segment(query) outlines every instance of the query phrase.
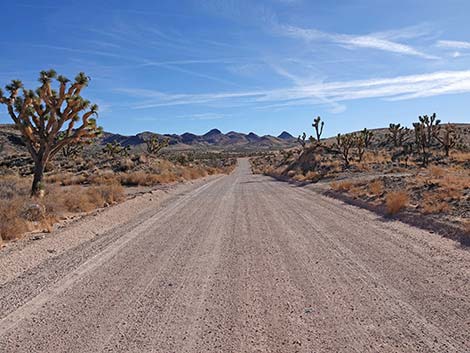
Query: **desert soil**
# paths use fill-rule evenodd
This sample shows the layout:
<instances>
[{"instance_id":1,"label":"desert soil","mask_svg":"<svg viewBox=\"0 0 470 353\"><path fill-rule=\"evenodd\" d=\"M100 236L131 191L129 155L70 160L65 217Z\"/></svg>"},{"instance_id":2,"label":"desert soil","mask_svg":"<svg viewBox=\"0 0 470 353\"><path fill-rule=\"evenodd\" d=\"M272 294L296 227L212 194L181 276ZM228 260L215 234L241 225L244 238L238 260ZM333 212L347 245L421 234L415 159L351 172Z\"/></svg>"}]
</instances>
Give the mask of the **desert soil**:
<instances>
[{"instance_id":1,"label":"desert soil","mask_svg":"<svg viewBox=\"0 0 470 353\"><path fill-rule=\"evenodd\" d=\"M265 176L251 174L247 160L240 160L238 168L229 176L213 178L174 193L164 201L154 204L146 196L110 209L87 220L70 225L65 231L76 237L94 227L96 233L68 246L56 244L60 249L51 249L46 240L67 238L61 234L26 245L21 249L0 253L0 352L237 352L470 352L470 252L452 241L396 221L386 220L372 213L320 195L307 189L276 181ZM125 216L126 207L131 207L130 215Z\"/></svg>"}]
</instances>

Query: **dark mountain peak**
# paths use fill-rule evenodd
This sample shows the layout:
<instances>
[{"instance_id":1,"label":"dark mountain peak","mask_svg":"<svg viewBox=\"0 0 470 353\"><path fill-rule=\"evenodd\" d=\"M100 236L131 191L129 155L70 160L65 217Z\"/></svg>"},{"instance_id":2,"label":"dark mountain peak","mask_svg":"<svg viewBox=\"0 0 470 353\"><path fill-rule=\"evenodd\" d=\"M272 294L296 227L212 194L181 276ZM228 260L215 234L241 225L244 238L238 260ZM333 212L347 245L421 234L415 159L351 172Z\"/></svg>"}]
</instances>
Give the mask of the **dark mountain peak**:
<instances>
[{"instance_id":1,"label":"dark mountain peak","mask_svg":"<svg viewBox=\"0 0 470 353\"><path fill-rule=\"evenodd\" d=\"M188 132L184 133L180 136L183 138L195 138L199 137L198 135L191 133Z\"/></svg>"},{"instance_id":2,"label":"dark mountain peak","mask_svg":"<svg viewBox=\"0 0 470 353\"><path fill-rule=\"evenodd\" d=\"M217 135L221 135L222 133L221 131L215 128L211 130L202 136L207 137L211 137Z\"/></svg>"},{"instance_id":3,"label":"dark mountain peak","mask_svg":"<svg viewBox=\"0 0 470 353\"><path fill-rule=\"evenodd\" d=\"M254 142L256 142L260 140L261 138L256 134L252 132L250 132L246 137L249 141Z\"/></svg>"},{"instance_id":4,"label":"dark mountain peak","mask_svg":"<svg viewBox=\"0 0 470 353\"><path fill-rule=\"evenodd\" d=\"M182 142L185 144L191 144L199 140L199 136L196 135L188 132L181 134L181 136Z\"/></svg>"},{"instance_id":5,"label":"dark mountain peak","mask_svg":"<svg viewBox=\"0 0 470 353\"><path fill-rule=\"evenodd\" d=\"M284 140L287 140L294 139L294 138L291 134L286 131L284 131L277 137Z\"/></svg>"}]
</instances>

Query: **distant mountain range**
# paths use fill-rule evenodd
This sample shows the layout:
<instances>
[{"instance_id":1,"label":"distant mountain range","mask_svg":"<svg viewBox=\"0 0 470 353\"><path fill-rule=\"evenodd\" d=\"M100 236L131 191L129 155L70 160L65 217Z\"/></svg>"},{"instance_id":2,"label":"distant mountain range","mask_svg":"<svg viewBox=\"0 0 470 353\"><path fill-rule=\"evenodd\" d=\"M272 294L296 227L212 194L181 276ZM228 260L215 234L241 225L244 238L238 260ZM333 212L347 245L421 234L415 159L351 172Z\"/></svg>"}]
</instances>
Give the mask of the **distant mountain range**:
<instances>
[{"instance_id":1,"label":"distant mountain range","mask_svg":"<svg viewBox=\"0 0 470 353\"><path fill-rule=\"evenodd\" d=\"M125 146L130 146L133 148L145 148L145 141L153 136L169 139L170 148L179 150L192 149L238 150L248 150L263 149L265 150L291 147L296 144L296 139L292 135L285 131L276 137L269 135L259 136L252 132L245 134L232 131L225 134L217 129L213 129L203 135L197 135L190 133L185 133L181 135L173 134L158 134L150 132L144 132L134 135L122 135L108 132L104 132L102 136L98 141L98 144L103 145L112 142L117 142ZM26 150L19 133L12 124L0 125L0 143L3 147L4 153L16 151Z\"/></svg>"},{"instance_id":2,"label":"distant mountain range","mask_svg":"<svg viewBox=\"0 0 470 353\"><path fill-rule=\"evenodd\" d=\"M260 136L252 132L245 134L232 131L225 134L217 129L213 129L202 135L198 135L190 133L185 133L181 135L173 134L157 134L150 132L143 132L136 135L128 136L110 133L104 133L100 143L105 144L111 142L118 142L125 146L135 147L144 144L146 140L154 136L161 138L168 138L170 146L180 149L191 148L215 148L228 150L235 149L263 149L280 148L292 146L296 143L296 139L292 135L285 131L276 137L269 135Z\"/></svg>"}]
</instances>

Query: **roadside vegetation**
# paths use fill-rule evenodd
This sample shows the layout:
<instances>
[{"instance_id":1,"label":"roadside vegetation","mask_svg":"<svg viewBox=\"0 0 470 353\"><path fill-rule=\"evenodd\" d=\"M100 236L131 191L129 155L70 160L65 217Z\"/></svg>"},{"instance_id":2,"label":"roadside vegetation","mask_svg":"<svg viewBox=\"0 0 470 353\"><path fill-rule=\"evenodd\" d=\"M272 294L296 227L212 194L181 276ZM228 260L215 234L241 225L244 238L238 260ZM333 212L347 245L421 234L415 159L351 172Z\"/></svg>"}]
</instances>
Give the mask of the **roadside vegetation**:
<instances>
[{"instance_id":1,"label":"roadside vegetation","mask_svg":"<svg viewBox=\"0 0 470 353\"><path fill-rule=\"evenodd\" d=\"M324 124L318 116L312 124L314 136L307 138L306 132L298 137L299 147L277 152L264 153L250 159L253 172L269 175L283 180L305 183L319 183L317 187L328 193L342 194L352 199L359 200L390 215L404 213L420 215L424 219L433 220L454 226L470 234L470 124L442 124L435 113L429 116L420 116L410 129L392 122L387 129L379 129L371 131L366 129L350 134L339 134L334 138L322 139L321 135Z\"/></svg>"},{"instance_id":2,"label":"roadside vegetation","mask_svg":"<svg viewBox=\"0 0 470 353\"><path fill-rule=\"evenodd\" d=\"M232 172L237 159L223 153L207 152L165 152L169 140L152 137L145 140L145 150L134 150L117 142L112 142L102 146L97 142L103 132L96 122L98 107L80 96L91 80L82 72L71 81L51 70L41 72L39 78L40 86L35 90L25 89L21 81L14 80L6 88L7 94L0 90L0 103L6 106L18 137L13 142L21 147L20 152L3 152L4 144L0 144L0 242L14 240L31 231L51 231L55 223L72 216L85 213L123 201L130 195L150 190L161 185L191 180L215 174Z\"/></svg>"}]
</instances>

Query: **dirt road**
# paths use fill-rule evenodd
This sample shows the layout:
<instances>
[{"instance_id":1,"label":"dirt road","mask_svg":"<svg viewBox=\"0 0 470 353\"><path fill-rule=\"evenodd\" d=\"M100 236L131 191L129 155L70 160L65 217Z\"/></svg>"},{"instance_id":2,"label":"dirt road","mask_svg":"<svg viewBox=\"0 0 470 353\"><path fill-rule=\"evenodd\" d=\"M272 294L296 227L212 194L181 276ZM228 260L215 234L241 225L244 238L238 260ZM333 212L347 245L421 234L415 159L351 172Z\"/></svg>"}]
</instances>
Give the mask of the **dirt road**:
<instances>
[{"instance_id":1,"label":"dirt road","mask_svg":"<svg viewBox=\"0 0 470 353\"><path fill-rule=\"evenodd\" d=\"M27 271L0 285L0 352L176 352L470 352L470 252L439 236L397 222L384 220L369 212L320 196L309 190L251 174L247 160L243 160L232 175L214 179L188 192L146 218L133 221L90 244L86 243Z\"/></svg>"}]
</instances>

